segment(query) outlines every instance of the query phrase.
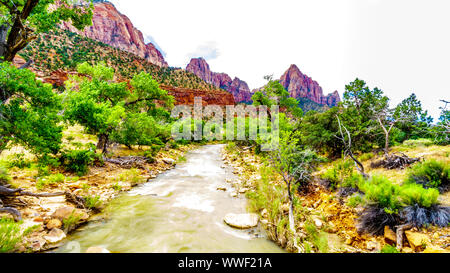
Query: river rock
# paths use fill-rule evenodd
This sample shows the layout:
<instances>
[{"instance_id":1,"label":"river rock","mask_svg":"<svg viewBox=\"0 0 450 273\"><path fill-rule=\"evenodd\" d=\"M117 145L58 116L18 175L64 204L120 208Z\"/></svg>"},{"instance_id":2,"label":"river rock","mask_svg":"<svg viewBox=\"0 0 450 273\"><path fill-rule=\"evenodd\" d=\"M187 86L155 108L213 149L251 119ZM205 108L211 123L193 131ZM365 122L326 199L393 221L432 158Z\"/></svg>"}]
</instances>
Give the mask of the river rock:
<instances>
[{"instance_id":1,"label":"river rock","mask_svg":"<svg viewBox=\"0 0 450 273\"><path fill-rule=\"evenodd\" d=\"M46 225L46 227L50 230L54 229L55 228L61 228L62 226L62 222L58 219L51 219Z\"/></svg>"},{"instance_id":2,"label":"river rock","mask_svg":"<svg viewBox=\"0 0 450 273\"><path fill-rule=\"evenodd\" d=\"M230 193L230 197L234 198L238 196L239 195L235 192L231 192L233 193Z\"/></svg>"},{"instance_id":3,"label":"river rock","mask_svg":"<svg viewBox=\"0 0 450 273\"><path fill-rule=\"evenodd\" d=\"M316 227L320 229L321 227L322 229L323 224L321 220L316 218L315 220L314 218L314 223Z\"/></svg>"},{"instance_id":4,"label":"river rock","mask_svg":"<svg viewBox=\"0 0 450 273\"><path fill-rule=\"evenodd\" d=\"M247 229L252 228L257 226L259 221L259 218L257 214L238 214L230 213L225 216L224 221L227 224L232 227L240 229Z\"/></svg>"},{"instance_id":5,"label":"river rock","mask_svg":"<svg viewBox=\"0 0 450 273\"><path fill-rule=\"evenodd\" d=\"M395 232L391 230L389 226L385 226L384 233L384 237L386 242L389 243L396 243L397 239L397 236Z\"/></svg>"},{"instance_id":6,"label":"river rock","mask_svg":"<svg viewBox=\"0 0 450 273\"><path fill-rule=\"evenodd\" d=\"M425 245L425 246L430 244L430 239L425 235L420 233L409 231L405 231L405 234L408 241L410 245L414 250L418 250L420 248Z\"/></svg>"},{"instance_id":7,"label":"river rock","mask_svg":"<svg viewBox=\"0 0 450 273\"><path fill-rule=\"evenodd\" d=\"M48 233L49 234L43 237L50 243L56 243L62 241L65 237L66 239L66 234L61 229L55 228Z\"/></svg>"},{"instance_id":8,"label":"river rock","mask_svg":"<svg viewBox=\"0 0 450 273\"><path fill-rule=\"evenodd\" d=\"M162 161L167 164L173 165L175 164L175 160L170 158L163 158Z\"/></svg>"},{"instance_id":9,"label":"river rock","mask_svg":"<svg viewBox=\"0 0 450 273\"><path fill-rule=\"evenodd\" d=\"M78 217L79 219L84 221L88 219L89 217L89 215L85 212L79 209L74 208L74 207L67 206L65 207L61 207L56 210L53 214L52 217L61 221L65 220L71 217L72 216Z\"/></svg>"},{"instance_id":10,"label":"river rock","mask_svg":"<svg viewBox=\"0 0 450 273\"><path fill-rule=\"evenodd\" d=\"M216 188L218 189L216 190L221 191L227 191L227 188L224 186L220 186Z\"/></svg>"},{"instance_id":11,"label":"river rock","mask_svg":"<svg viewBox=\"0 0 450 273\"><path fill-rule=\"evenodd\" d=\"M99 246L93 246L95 247L91 247L86 250L86 253L94 254L98 253L102 254L111 253L109 250L103 247Z\"/></svg>"}]
</instances>

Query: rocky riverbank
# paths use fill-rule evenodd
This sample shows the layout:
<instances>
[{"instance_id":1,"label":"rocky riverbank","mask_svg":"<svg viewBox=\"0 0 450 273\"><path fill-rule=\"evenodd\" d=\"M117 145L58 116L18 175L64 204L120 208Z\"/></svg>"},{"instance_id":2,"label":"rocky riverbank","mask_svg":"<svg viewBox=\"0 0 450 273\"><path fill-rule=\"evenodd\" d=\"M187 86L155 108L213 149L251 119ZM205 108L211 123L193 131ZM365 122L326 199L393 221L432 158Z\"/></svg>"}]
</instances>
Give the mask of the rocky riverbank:
<instances>
[{"instance_id":1,"label":"rocky riverbank","mask_svg":"<svg viewBox=\"0 0 450 273\"><path fill-rule=\"evenodd\" d=\"M128 191L138 185L155 179L158 175L174 167L178 161L182 161L185 153L198 145L188 145L171 149L167 148L160 151L152 163L145 163L138 166L123 166L106 162L100 167L95 166L90 168L88 175L81 177L73 177L69 174L64 173L64 181L39 186L39 178L35 178L35 171L27 169L15 169L10 172L14 186L23 188L31 192L64 192L66 196L61 196L45 198L29 197L20 197L18 208L23 217L21 227L22 231L32 228L33 231L23 238L16 248L16 252L26 253L33 252L44 252L59 247L67 235L88 222L104 209L109 202L122 192ZM136 153L137 152L117 147L113 156L124 156ZM84 198L84 202L80 202L80 198ZM86 206L87 199L89 204Z\"/></svg>"},{"instance_id":2,"label":"rocky riverbank","mask_svg":"<svg viewBox=\"0 0 450 273\"><path fill-rule=\"evenodd\" d=\"M295 208L296 228L297 234L294 236L287 228L288 201L283 190L284 185L279 177L262 162L261 158L257 156L250 150L232 146L223 150L223 158L225 162L235 168L235 174L239 176L241 180L233 182L237 191L247 192L251 205L249 209L260 215L262 225L267 231L269 238L288 251L293 252L298 251L293 242L295 237L305 246L305 252L360 253L378 253L388 245L395 246L397 238L395 233L387 228L383 236L372 236L358 233L357 224L357 219L361 208L352 208L347 206L344 201L315 181L305 194L296 194L299 203ZM430 227L423 230L412 229L405 233L403 253L413 253L417 252L432 253L448 252L443 246L449 247L448 240L449 228L440 229L435 227ZM268 172L264 172L268 168Z\"/></svg>"}]
</instances>

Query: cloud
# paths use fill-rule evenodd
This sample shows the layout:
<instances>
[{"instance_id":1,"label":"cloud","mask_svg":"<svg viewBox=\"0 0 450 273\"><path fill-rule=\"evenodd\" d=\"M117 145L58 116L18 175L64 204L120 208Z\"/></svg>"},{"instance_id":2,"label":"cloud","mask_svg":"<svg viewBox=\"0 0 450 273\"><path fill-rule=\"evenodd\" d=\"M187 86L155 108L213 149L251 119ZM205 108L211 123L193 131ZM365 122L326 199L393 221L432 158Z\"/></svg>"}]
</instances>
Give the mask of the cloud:
<instances>
[{"instance_id":1,"label":"cloud","mask_svg":"<svg viewBox=\"0 0 450 273\"><path fill-rule=\"evenodd\" d=\"M209 61L215 59L220 55L219 51L217 47L217 43L213 41L211 41L204 44L198 46L194 52L188 54L187 57L190 59L195 58L202 57L207 61Z\"/></svg>"},{"instance_id":2,"label":"cloud","mask_svg":"<svg viewBox=\"0 0 450 273\"><path fill-rule=\"evenodd\" d=\"M167 53L162 49L151 35L147 35L145 38L145 43L152 43L155 47L157 49L160 51L164 58L167 56Z\"/></svg>"}]
</instances>

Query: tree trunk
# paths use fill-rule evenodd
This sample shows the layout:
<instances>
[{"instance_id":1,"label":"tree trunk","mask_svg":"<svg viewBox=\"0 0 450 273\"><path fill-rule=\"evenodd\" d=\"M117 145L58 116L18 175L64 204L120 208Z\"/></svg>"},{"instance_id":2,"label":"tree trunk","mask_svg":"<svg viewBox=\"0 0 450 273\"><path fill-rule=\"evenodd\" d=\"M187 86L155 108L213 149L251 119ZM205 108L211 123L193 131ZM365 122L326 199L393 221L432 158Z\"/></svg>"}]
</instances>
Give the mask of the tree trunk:
<instances>
[{"instance_id":1,"label":"tree trunk","mask_svg":"<svg viewBox=\"0 0 450 273\"><path fill-rule=\"evenodd\" d=\"M6 42L7 34L9 27L9 26L5 24L0 26L0 62L4 61L2 57L5 56L6 50Z\"/></svg>"},{"instance_id":2,"label":"tree trunk","mask_svg":"<svg viewBox=\"0 0 450 273\"><path fill-rule=\"evenodd\" d=\"M103 134L99 136L99 140L97 145L97 149L101 149L103 154L105 154L107 153L109 138L109 136L105 134Z\"/></svg>"}]
</instances>

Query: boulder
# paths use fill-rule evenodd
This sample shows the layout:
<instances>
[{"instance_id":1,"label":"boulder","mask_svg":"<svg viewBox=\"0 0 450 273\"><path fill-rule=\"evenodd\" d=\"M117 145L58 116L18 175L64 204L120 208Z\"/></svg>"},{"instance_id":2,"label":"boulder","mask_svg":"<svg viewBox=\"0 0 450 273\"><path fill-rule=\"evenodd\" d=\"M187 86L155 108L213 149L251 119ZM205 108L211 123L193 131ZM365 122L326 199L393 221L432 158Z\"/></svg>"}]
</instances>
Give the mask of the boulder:
<instances>
[{"instance_id":1,"label":"boulder","mask_svg":"<svg viewBox=\"0 0 450 273\"><path fill-rule=\"evenodd\" d=\"M405 234L408 241L412 249L417 250L424 246L426 246L430 244L431 243L429 238L425 235L420 233L409 231L405 231Z\"/></svg>"},{"instance_id":2,"label":"boulder","mask_svg":"<svg viewBox=\"0 0 450 273\"><path fill-rule=\"evenodd\" d=\"M111 253L109 250L103 247L99 246L93 246L95 247L91 247L86 250L86 253L95 254L100 254L98 253L102 254Z\"/></svg>"},{"instance_id":3,"label":"boulder","mask_svg":"<svg viewBox=\"0 0 450 273\"><path fill-rule=\"evenodd\" d=\"M44 236L44 240L45 239L50 243L56 243L61 241L66 238L66 234L61 229L55 228L48 233L48 235Z\"/></svg>"},{"instance_id":4,"label":"boulder","mask_svg":"<svg viewBox=\"0 0 450 273\"><path fill-rule=\"evenodd\" d=\"M53 213L52 218L57 219L61 221L63 221L71 217L72 216L76 217L83 221L87 220L90 217L87 213L82 210L74 208L74 207L67 206L65 207L61 207L59 208Z\"/></svg>"},{"instance_id":5,"label":"boulder","mask_svg":"<svg viewBox=\"0 0 450 273\"><path fill-rule=\"evenodd\" d=\"M395 232L391 230L389 226L385 226L384 232L384 236L386 243L390 243L389 244L393 243L395 244L397 240L397 236Z\"/></svg>"},{"instance_id":6,"label":"boulder","mask_svg":"<svg viewBox=\"0 0 450 273\"><path fill-rule=\"evenodd\" d=\"M224 221L227 224L232 227L240 229L247 229L252 228L257 226L259 221L259 218L257 214L238 214L230 213L225 216Z\"/></svg>"},{"instance_id":7,"label":"boulder","mask_svg":"<svg viewBox=\"0 0 450 273\"><path fill-rule=\"evenodd\" d=\"M162 161L167 164L173 165L175 164L175 160L170 158L163 158Z\"/></svg>"},{"instance_id":8,"label":"boulder","mask_svg":"<svg viewBox=\"0 0 450 273\"><path fill-rule=\"evenodd\" d=\"M62 226L62 222L58 219L51 219L46 225L46 227L50 230L54 229L55 228L61 228Z\"/></svg>"}]
</instances>

